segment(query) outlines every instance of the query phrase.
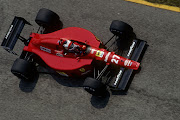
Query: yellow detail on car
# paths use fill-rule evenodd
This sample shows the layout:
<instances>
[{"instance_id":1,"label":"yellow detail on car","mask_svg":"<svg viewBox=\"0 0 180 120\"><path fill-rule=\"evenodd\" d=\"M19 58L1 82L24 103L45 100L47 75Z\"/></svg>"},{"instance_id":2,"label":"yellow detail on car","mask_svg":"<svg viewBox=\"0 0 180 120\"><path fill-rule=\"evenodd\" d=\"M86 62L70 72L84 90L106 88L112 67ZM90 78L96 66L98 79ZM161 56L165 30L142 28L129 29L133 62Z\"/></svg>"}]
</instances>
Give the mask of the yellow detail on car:
<instances>
[{"instance_id":1,"label":"yellow detail on car","mask_svg":"<svg viewBox=\"0 0 180 120\"><path fill-rule=\"evenodd\" d=\"M87 71L83 68L78 69L82 72L83 72Z\"/></svg>"}]
</instances>

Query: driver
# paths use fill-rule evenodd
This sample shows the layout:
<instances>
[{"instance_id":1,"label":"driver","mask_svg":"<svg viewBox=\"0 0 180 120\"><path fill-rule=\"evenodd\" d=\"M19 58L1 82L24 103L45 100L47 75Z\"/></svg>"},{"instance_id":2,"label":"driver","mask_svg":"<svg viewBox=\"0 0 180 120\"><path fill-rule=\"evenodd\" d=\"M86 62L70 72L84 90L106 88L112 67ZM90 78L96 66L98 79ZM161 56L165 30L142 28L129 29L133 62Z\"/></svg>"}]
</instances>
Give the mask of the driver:
<instances>
[{"instance_id":1,"label":"driver","mask_svg":"<svg viewBox=\"0 0 180 120\"><path fill-rule=\"evenodd\" d=\"M63 47L63 48L69 52L74 53L81 53L86 50L86 45L82 45L76 42L71 41L71 40L66 39L62 39L59 41L59 45Z\"/></svg>"}]
</instances>

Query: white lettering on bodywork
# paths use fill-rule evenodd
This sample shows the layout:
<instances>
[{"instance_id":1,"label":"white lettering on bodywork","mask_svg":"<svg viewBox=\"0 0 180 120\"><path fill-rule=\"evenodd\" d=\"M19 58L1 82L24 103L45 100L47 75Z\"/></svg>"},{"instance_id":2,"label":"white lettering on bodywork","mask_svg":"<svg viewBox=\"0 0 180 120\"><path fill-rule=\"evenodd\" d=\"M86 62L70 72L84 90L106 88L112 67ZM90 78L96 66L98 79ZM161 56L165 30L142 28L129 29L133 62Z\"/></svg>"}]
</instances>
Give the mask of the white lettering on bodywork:
<instances>
[{"instance_id":1,"label":"white lettering on bodywork","mask_svg":"<svg viewBox=\"0 0 180 120\"><path fill-rule=\"evenodd\" d=\"M5 39L7 39L11 31L12 31L13 25L11 25L9 29L7 35L6 33Z\"/></svg>"},{"instance_id":2,"label":"white lettering on bodywork","mask_svg":"<svg viewBox=\"0 0 180 120\"><path fill-rule=\"evenodd\" d=\"M125 66L131 66L132 64L131 60L125 60L124 65Z\"/></svg>"},{"instance_id":3,"label":"white lettering on bodywork","mask_svg":"<svg viewBox=\"0 0 180 120\"><path fill-rule=\"evenodd\" d=\"M134 41L130 47L130 49L127 55L129 57L131 55L133 48L134 50L135 43Z\"/></svg>"},{"instance_id":4,"label":"white lettering on bodywork","mask_svg":"<svg viewBox=\"0 0 180 120\"><path fill-rule=\"evenodd\" d=\"M112 64L113 62L117 64L118 64L119 60L116 59L120 59L120 57L116 55L113 55L112 58L114 59L111 59Z\"/></svg>"},{"instance_id":5,"label":"white lettering on bodywork","mask_svg":"<svg viewBox=\"0 0 180 120\"><path fill-rule=\"evenodd\" d=\"M96 51L95 49L91 49L91 54L95 53L93 52Z\"/></svg>"},{"instance_id":6,"label":"white lettering on bodywork","mask_svg":"<svg viewBox=\"0 0 180 120\"><path fill-rule=\"evenodd\" d=\"M116 86L122 74L122 70L120 70L118 74L114 83L115 87Z\"/></svg>"},{"instance_id":7,"label":"white lettering on bodywork","mask_svg":"<svg viewBox=\"0 0 180 120\"><path fill-rule=\"evenodd\" d=\"M45 48L47 47L40 46L40 50L50 53L51 53L51 49Z\"/></svg>"},{"instance_id":8,"label":"white lettering on bodywork","mask_svg":"<svg viewBox=\"0 0 180 120\"><path fill-rule=\"evenodd\" d=\"M109 57L111 53L112 52L108 52L108 53L105 57L104 61L107 62Z\"/></svg>"}]
</instances>

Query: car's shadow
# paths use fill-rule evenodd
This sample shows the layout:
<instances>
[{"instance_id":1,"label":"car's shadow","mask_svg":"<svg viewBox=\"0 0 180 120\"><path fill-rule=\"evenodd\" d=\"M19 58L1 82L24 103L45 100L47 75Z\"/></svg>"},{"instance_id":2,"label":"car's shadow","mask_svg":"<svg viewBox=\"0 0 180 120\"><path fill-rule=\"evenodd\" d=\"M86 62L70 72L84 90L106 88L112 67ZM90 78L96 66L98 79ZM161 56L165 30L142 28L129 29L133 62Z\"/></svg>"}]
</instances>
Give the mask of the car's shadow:
<instances>
[{"instance_id":1,"label":"car's shadow","mask_svg":"<svg viewBox=\"0 0 180 120\"><path fill-rule=\"evenodd\" d=\"M86 78L71 78L63 77L60 75L56 73L55 73L51 74L51 75L55 81L56 80L59 84L69 87L82 87L84 82L84 79ZM90 101L93 107L94 106L95 108L102 109L100 108L105 108L109 100L110 96L109 92L108 91L104 97L102 97L92 96Z\"/></svg>"},{"instance_id":2,"label":"car's shadow","mask_svg":"<svg viewBox=\"0 0 180 120\"><path fill-rule=\"evenodd\" d=\"M20 79L19 87L21 91L28 93L33 91L35 87L39 77L39 76L38 72L34 77L33 80L27 80L29 81L22 79Z\"/></svg>"},{"instance_id":3,"label":"car's shadow","mask_svg":"<svg viewBox=\"0 0 180 120\"><path fill-rule=\"evenodd\" d=\"M110 94L108 91L107 94L103 97L92 96L91 98L91 102L92 106L93 106L98 109L100 109L105 108L109 101L110 95Z\"/></svg>"},{"instance_id":4,"label":"car's shadow","mask_svg":"<svg viewBox=\"0 0 180 120\"><path fill-rule=\"evenodd\" d=\"M31 80L29 81L21 79L19 85L20 90L27 93L32 92L35 87L37 82L38 82L39 74L48 74L52 76L54 80L58 81L56 82L64 86L71 87L82 87L85 78L72 78L64 77L60 75L53 70L47 67L47 68L42 67L38 67L38 72L39 72L34 78L34 80ZM106 107L107 103L108 103L110 95L108 91L106 95L107 96L101 97L92 96L90 101L93 107L94 106L96 108L100 109Z\"/></svg>"}]
</instances>

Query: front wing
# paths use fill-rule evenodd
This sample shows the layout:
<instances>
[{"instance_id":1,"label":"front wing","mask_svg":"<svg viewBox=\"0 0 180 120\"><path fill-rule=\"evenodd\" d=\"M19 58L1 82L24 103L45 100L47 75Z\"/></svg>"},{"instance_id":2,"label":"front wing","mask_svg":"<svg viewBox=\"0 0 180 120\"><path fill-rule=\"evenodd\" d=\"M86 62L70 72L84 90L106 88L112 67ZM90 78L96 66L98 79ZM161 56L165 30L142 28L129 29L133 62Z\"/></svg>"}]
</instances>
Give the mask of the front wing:
<instances>
[{"instance_id":1,"label":"front wing","mask_svg":"<svg viewBox=\"0 0 180 120\"><path fill-rule=\"evenodd\" d=\"M130 82L130 79L133 75L133 71L135 70L131 69L126 69L122 67L120 67L119 71L117 71L116 75L113 77L109 83L109 85L112 89L117 90L126 90L127 87L129 82ZM143 55L145 50L146 50L147 46L147 45L146 41L135 39L132 44L130 48L128 54L127 52L126 58L136 61L140 62L140 60Z\"/></svg>"}]
</instances>

